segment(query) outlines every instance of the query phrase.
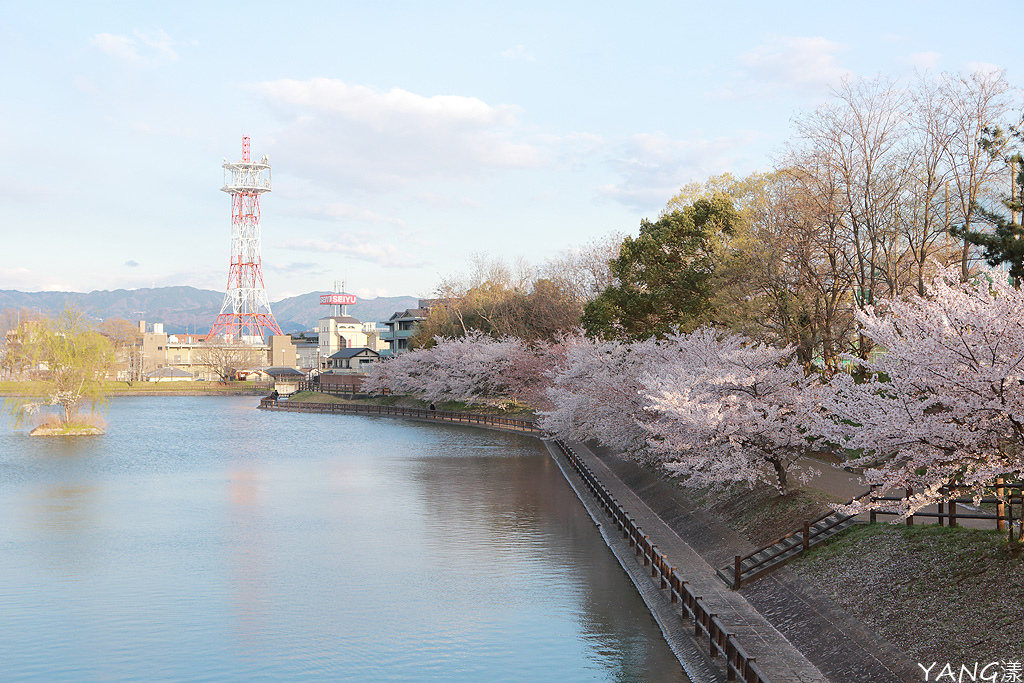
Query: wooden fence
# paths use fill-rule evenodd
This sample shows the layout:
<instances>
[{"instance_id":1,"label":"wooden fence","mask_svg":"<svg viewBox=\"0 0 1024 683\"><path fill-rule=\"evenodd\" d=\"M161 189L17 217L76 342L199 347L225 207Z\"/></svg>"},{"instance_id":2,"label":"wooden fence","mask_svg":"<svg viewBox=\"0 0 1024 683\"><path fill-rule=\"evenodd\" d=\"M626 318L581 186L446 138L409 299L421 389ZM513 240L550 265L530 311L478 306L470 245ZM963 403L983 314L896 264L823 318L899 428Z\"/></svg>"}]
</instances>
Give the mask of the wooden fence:
<instances>
[{"instance_id":1,"label":"wooden fence","mask_svg":"<svg viewBox=\"0 0 1024 683\"><path fill-rule=\"evenodd\" d=\"M814 520L805 522L803 528L792 532L772 543L744 556L735 556L733 568L719 569L718 574L736 590L794 560L811 548L853 525L854 516L829 513ZM977 503L993 505L993 512L978 511L973 497L955 497L937 504L937 512L919 511L906 517L906 525L913 526L916 518L935 519L939 526L959 527L959 521L967 519L990 521L995 530L1013 532L1015 525L1019 528L1024 517L1024 502L1019 483L992 488L994 496L982 497ZM871 502L902 502L904 497L876 496L874 488L848 502L847 506L859 501ZM868 512L870 523L876 523L880 516L904 516L901 511L872 508ZM940 492L945 497L955 494L955 488L943 487ZM906 498L913 495L913 489L906 489ZM1018 514L1014 515L1015 506Z\"/></svg>"},{"instance_id":2,"label":"wooden fence","mask_svg":"<svg viewBox=\"0 0 1024 683\"><path fill-rule=\"evenodd\" d=\"M651 568L651 576L659 581L660 588L669 591L671 602L680 604L682 616L691 620L694 625L694 638L707 643L712 659L724 658L727 680L748 683L768 683L768 679L762 674L753 657L748 656L733 634L729 633L716 615L709 610L700 596L696 596L690 586L669 563L667 558L650 539L571 448L561 441L554 441L569 461L596 499L608 513L643 563Z\"/></svg>"},{"instance_id":3,"label":"wooden fence","mask_svg":"<svg viewBox=\"0 0 1024 683\"><path fill-rule=\"evenodd\" d=\"M534 434L540 434L541 430L534 421L503 416L391 406L365 404L293 402L266 397L260 400L260 408L280 411L370 415L379 416L390 416L497 427Z\"/></svg>"},{"instance_id":4,"label":"wooden fence","mask_svg":"<svg viewBox=\"0 0 1024 683\"><path fill-rule=\"evenodd\" d=\"M906 518L906 525L913 526L917 517L937 520L939 527L948 524L952 528L959 525L959 519L989 520L995 530L1004 531L1019 526L1024 515L1024 497L1019 483L1005 485L998 483L990 491L995 495L983 496L976 501L973 496L953 497L946 501L938 503L936 512L917 511ZM902 512L880 509L872 509L869 513L870 522L874 523L879 516L902 516ZM872 501L898 502L905 498L886 496L875 496L873 488L869 493ZM952 487L944 487L939 491L943 497L953 496L957 489ZM993 512L980 510L975 506L975 502L993 506ZM906 498L911 497L914 493L913 489L906 489ZM1015 505L1019 514L1014 515Z\"/></svg>"}]
</instances>

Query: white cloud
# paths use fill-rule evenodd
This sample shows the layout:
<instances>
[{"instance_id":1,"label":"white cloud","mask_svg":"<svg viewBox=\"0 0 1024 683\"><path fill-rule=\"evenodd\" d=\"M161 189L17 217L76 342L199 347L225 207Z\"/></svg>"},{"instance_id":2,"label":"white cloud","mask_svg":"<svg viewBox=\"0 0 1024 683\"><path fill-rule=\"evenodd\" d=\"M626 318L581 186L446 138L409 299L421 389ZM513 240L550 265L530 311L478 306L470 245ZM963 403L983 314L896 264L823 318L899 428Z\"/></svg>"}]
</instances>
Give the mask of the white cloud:
<instances>
[{"instance_id":1,"label":"white cloud","mask_svg":"<svg viewBox=\"0 0 1024 683\"><path fill-rule=\"evenodd\" d=\"M534 55L527 50L522 44L518 44L515 46L505 50L501 53L503 58L510 61L536 61Z\"/></svg>"},{"instance_id":2,"label":"white cloud","mask_svg":"<svg viewBox=\"0 0 1024 683\"><path fill-rule=\"evenodd\" d=\"M688 181L735 169L742 163L740 158L743 152L750 147L755 135L741 132L737 137L673 139L662 133L633 135L613 149L607 164L619 175L620 181L597 187L598 195L640 211L658 211Z\"/></svg>"},{"instance_id":3,"label":"white cloud","mask_svg":"<svg viewBox=\"0 0 1024 683\"><path fill-rule=\"evenodd\" d=\"M737 60L746 70L745 78L749 81L748 93L767 96L785 89L812 92L820 92L837 83L852 72L838 63L838 55L846 49L844 45L819 37L776 36L768 42L740 55Z\"/></svg>"},{"instance_id":4,"label":"white cloud","mask_svg":"<svg viewBox=\"0 0 1024 683\"><path fill-rule=\"evenodd\" d=\"M388 297L388 290L384 288L357 288L354 292L359 299L373 299L379 297Z\"/></svg>"},{"instance_id":5,"label":"white cloud","mask_svg":"<svg viewBox=\"0 0 1024 683\"><path fill-rule=\"evenodd\" d=\"M978 74L984 76L992 76L998 74L1003 71L1003 68L994 64L986 62L979 62L973 61L967 63L966 68L967 73Z\"/></svg>"},{"instance_id":6,"label":"white cloud","mask_svg":"<svg viewBox=\"0 0 1024 683\"><path fill-rule=\"evenodd\" d=\"M47 204L51 203L57 191L55 187L22 182L18 177L0 175L0 197L21 203L36 204L40 203Z\"/></svg>"},{"instance_id":7,"label":"white cloud","mask_svg":"<svg viewBox=\"0 0 1024 683\"><path fill-rule=\"evenodd\" d=\"M152 136L182 138L191 138L195 136L195 129L185 127L163 126L155 126L146 122L137 121L129 124L130 129L140 134Z\"/></svg>"},{"instance_id":8,"label":"white cloud","mask_svg":"<svg viewBox=\"0 0 1024 683\"><path fill-rule=\"evenodd\" d=\"M268 263L264 262L263 266L267 271L286 276L296 275L305 276L313 276L325 274L328 271L315 262L293 262L285 264L281 263Z\"/></svg>"},{"instance_id":9,"label":"white cloud","mask_svg":"<svg viewBox=\"0 0 1024 683\"><path fill-rule=\"evenodd\" d=\"M260 83L253 86L283 122L274 139L278 158L286 154L292 173L325 185L374 190L391 190L408 183L426 179L472 179L496 170L536 167L542 163L542 151L526 141L518 121L519 109L508 105L490 105L475 97L451 95L423 96L396 88L386 92L331 79L319 78L306 81L282 80Z\"/></svg>"},{"instance_id":10,"label":"white cloud","mask_svg":"<svg viewBox=\"0 0 1024 683\"><path fill-rule=\"evenodd\" d=\"M448 209L458 207L465 207L476 208L481 206L480 202L471 198L448 195L425 191L416 194L416 198L425 205L437 209Z\"/></svg>"},{"instance_id":11,"label":"white cloud","mask_svg":"<svg viewBox=\"0 0 1024 683\"><path fill-rule=\"evenodd\" d=\"M916 69L923 70L929 70L938 68L942 60L942 54L938 52L930 51L919 52L909 55L906 59L907 64Z\"/></svg>"},{"instance_id":12,"label":"white cloud","mask_svg":"<svg viewBox=\"0 0 1024 683\"><path fill-rule=\"evenodd\" d=\"M38 274L25 267L4 268L0 267L0 289L13 289L21 291L46 291L53 290L60 291L60 286L48 279L53 276Z\"/></svg>"},{"instance_id":13,"label":"white cloud","mask_svg":"<svg viewBox=\"0 0 1024 683\"><path fill-rule=\"evenodd\" d=\"M427 265L426 261L417 258L414 250L400 248L393 244L380 242L378 236L354 234L330 239L302 239L292 240L278 245L280 248L321 253L338 253L359 260L373 263L386 267L412 268Z\"/></svg>"},{"instance_id":14,"label":"white cloud","mask_svg":"<svg viewBox=\"0 0 1024 683\"><path fill-rule=\"evenodd\" d=\"M95 81L87 77L79 75L74 80L74 86L77 91L91 95L98 95L100 91Z\"/></svg>"},{"instance_id":15,"label":"white cloud","mask_svg":"<svg viewBox=\"0 0 1024 683\"><path fill-rule=\"evenodd\" d=\"M129 61L136 62L141 60L136 48L136 41L126 36L120 36L107 33L97 34L90 38L89 42L103 53L109 56Z\"/></svg>"},{"instance_id":16,"label":"white cloud","mask_svg":"<svg viewBox=\"0 0 1024 683\"><path fill-rule=\"evenodd\" d=\"M340 202L317 205L305 205L297 209L285 210L283 214L297 217L328 221L348 221L375 224L382 224L402 227L406 225L404 221L398 218L386 216L368 209Z\"/></svg>"},{"instance_id":17,"label":"white cloud","mask_svg":"<svg viewBox=\"0 0 1024 683\"><path fill-rule=\"evenodd\" d=\"M93 36L89 39L90 44L97 48L102 53L112 57L142 66L149 66L178 60L178 53L172 48L173 42L170 36L162 30L151 33L135 30L134 38L123 35L118 35L107 33L100 33Z\"/></svg>"}]
</instances>

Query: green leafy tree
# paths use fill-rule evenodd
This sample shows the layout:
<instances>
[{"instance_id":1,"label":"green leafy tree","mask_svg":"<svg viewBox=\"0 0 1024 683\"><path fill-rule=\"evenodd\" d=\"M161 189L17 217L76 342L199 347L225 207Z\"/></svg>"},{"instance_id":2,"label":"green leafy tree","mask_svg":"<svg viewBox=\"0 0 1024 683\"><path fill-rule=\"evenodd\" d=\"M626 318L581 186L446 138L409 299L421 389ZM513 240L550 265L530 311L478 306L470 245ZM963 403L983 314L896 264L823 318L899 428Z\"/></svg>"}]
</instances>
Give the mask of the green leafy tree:
<instances>
[{"instance_id":1,"label":"green leafy tree","mask_svg":"<svg viewBox=\"0 0 1024 683\"><path fill-rule=\"evenodd\" d=\"M667 213L654 222L643 219L637 238L628 237L623 241L618 256L611 261L611 271L617 281L585 306L581 322L587 335L609 339L621 337L636 339L670 334L675 329L689 332L710 318L714 276L718 254L739 225L740 217L729 194L717 192L710 196L700 197L687 206Z\"/></svg>"},{"instance_id":2,"label":"green leafy tree","mask_svg":"<svg viewBox=\"0 0 1024 683\"><path fill-rule=\"evenodd\" d=\"M41 380L38 386L43 390L33 398L14 399L11 409L18 424L43 405L59 406L61 410L60 420L65 424L73 422L82 406L88 403L93 410L104 401L104 379L114 360L113 344L92 327L81 312L66 307L57 317L25 322L20 336L23 341L16 350L17 362L38 370Z\"/></svg>"}]
</instances>

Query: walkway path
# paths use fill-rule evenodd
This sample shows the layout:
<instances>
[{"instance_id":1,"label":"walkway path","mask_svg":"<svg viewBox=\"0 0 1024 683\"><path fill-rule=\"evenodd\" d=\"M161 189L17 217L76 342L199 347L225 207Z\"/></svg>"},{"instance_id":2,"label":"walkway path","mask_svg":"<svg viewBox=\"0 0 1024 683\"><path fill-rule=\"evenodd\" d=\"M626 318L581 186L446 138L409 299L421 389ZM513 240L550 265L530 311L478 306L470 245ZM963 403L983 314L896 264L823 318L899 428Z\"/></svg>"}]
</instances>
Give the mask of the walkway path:
<instances>
[{"instance_id":1,"label":"walkway path","mask_svg":"<svg viewBox=\"0 0 1024 683\"><path fill-rule=\"evenodd\" d=\"M604 453L599 457L584 446L573 443L573 448L652 538L670 560L716 611L774 683L825 681L832 683L894 683L921 680L920 671L906 656L850 616L788 569L784 568L739 591L732 591L714 575L714 568L729 564L734 556L755 550L750 543L706 512L689 506L677 487L632 462Z\"/></svg>"}]
</instances>

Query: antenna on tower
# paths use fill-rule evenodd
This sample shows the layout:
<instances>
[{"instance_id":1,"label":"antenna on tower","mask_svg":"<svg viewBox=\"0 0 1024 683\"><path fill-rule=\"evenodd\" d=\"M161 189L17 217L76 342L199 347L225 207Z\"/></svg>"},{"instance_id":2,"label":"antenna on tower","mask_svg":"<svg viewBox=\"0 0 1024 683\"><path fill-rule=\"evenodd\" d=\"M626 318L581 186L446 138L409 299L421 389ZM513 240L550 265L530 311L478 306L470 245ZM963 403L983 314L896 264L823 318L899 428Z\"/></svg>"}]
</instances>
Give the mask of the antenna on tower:
<instances>
[{"instance_id":1,"label":"antenna on tower","mask_svg":"<svg viewBox=\"0 0 1024 683\"><path fill-rule=\"evenodd\" d=\"M232 196L232 225L231 260L226 294L221 310L208 335L209 340L221 335L229 342L237 341L263 343L268 332L278 335L283 334L272 313L266 294L262 271L259 198L261 194L272 191L269 159L265 155L258 164L251 161L250 138L243 135L241 162L224 162L224 186L220 189Z\"/></svg>"}]
</instances>

